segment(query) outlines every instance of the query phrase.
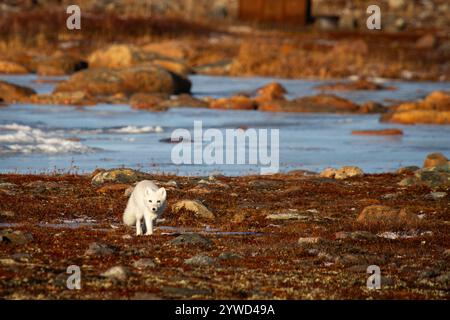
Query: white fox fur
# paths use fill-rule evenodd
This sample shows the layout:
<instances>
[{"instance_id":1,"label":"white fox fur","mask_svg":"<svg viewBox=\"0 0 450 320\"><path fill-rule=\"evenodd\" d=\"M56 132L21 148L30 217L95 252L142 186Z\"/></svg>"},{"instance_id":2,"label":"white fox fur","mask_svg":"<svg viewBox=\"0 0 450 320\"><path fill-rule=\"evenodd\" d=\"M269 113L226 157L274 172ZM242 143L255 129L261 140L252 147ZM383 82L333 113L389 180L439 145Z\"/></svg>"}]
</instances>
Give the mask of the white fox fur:
<instances>
[{"instance_id":1,"label":"white fox fur","mask_svg":"<svg viewBox=\"0 0 450 320\"><path fill-rule=\"evenodd\" d=\"M128 201L127 206L123 215L123 221L126 225L131 226L136 225L136 235L142 235L142 229L141 224L143 219L145 221L146 231L145 235L153 235L153 221L161 216L166 206L166 190L163 188L159 188L151 181L147 180L143 180L136 185Z\"/></svg>"}]
</instances>

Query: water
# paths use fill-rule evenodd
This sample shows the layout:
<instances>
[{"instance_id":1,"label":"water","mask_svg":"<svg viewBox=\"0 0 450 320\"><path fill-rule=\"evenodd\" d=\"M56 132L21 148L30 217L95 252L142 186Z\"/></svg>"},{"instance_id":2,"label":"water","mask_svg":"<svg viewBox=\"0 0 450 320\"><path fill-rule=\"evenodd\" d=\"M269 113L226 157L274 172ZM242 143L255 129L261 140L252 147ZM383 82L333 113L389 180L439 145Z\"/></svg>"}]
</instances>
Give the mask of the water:
<instances>
[{"instance_id":1,"label":"water","mask_svg":"<svg viewBox=\"0 0 450 320\"><path fill-rule=\"evenodd\" d=\"M14 105L0 109L0 172L34 173L60 171L90 172L96 168L131 167L150 172L173 173L184 175L205 175L216 172L232 175L260 173L260 165L175 165L171 159L171 152L175 144L165 142L176 128L185 128L192 131L194 120L203 121L203 129L212 128L220 129L245 127L254 128L271 128L280 130L280 172L298 169L319 171L328 166L357 165L367 172L386 172L408 165L420 165L427 153L439 151L450 156L450 126L434 126L424 125L408 126L378 123L379 115L352 115L267 113L255 111L228 111L186 108L172 109L166 112L156 113L134 110L127 105L103 105L79 108L64 106L34 105ZM216 97L229 96L237 92L251 91L271 81L276 80L287 88L289 98L316 94L315 86L324 82L308 80L285 80L264 78L239 78L192 76L194 95ZM369 100L384 102L388 100L409 100L419 98L434 90L449 90L450 83L423 83L387 81L386 85L397 86L397 91L365 91L337 93L359 103ZM0 76L4 80L33 87L40 93L52 92L54 83L36 83L34 75L22 76ZM404 136L351 136L352 130L389 128L397 127L404 131Z\"/></svg>"}]
</instances>

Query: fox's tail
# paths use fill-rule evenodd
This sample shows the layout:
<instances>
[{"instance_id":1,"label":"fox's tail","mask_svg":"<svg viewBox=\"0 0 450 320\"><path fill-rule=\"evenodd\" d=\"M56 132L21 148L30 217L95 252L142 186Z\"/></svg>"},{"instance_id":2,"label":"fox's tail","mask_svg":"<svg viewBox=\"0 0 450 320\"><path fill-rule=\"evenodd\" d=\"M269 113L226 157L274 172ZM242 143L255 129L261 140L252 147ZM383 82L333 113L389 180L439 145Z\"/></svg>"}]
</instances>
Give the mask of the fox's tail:
<instances>
[{"instance_id":1,"label":"fox's tail","mask_svg":"<svg viewBox=\"0 0 450 320\"><path fill-rule=\"evenodd\" d=\"M123 221L125 225L131 226L135 225L136 221L135 209L134 211L133 208L134 210L132 203L128 203L127 206L123 215Z\"/></svg>"}]
</instances>

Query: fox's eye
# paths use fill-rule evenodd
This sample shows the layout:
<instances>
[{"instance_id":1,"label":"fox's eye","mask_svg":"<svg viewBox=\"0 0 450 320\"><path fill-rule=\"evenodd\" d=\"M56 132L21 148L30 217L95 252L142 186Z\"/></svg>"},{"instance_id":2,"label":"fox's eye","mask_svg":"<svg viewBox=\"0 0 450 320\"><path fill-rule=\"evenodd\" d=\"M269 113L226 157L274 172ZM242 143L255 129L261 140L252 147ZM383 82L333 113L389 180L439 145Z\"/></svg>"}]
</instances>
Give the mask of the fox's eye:
<instances>
[{"instance_id":1,"label":"fox's eye","mask_svg":"<svg viewBox=\"0 0 450 320\"><path fill-rule=\"evenodd\" d=\"M160 203L162 201L158 200L157 199L157 203Z\"/></svg>"},{"instance_id":2,"label":"fox's eye","mask_svg":"<svg viewBox=\"0 0 450 320\"><path fill-rule=\"evenodd\" d=\"M152 200L149 200L150 203L152 203Z\"/></svg>"}]
</instances>

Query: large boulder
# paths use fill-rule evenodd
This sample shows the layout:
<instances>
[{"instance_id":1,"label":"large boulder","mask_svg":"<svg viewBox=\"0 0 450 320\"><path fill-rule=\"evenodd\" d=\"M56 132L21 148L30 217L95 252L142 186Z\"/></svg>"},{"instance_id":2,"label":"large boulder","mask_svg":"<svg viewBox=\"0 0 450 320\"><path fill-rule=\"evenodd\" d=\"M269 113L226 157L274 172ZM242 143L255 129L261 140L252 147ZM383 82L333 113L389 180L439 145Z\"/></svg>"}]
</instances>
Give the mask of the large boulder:
<instances>
[{"instance_id":1,"label":"large boulder","mask_svg":"<svg viewBox=\"0 0 450 320\"><path fill-rule=\"evenodd\" d=\"M2 100L6 102L20 102L26 99L32 95L36 94L36 92L32 89L27 87L14 84L4 81L0 80L0 100Z\"/></svg>"},{"instance_id":2,"label":"large boulder","mask_svg":"<svg viewBox=\"0 0 450 320\"><path fill-rule=\"evenodd\" d=\"M111 68L113 69L126 68L140 64L154 59L159 56L156 54L145 54L141 52L138 47L131 45L119 44L117 45L112 45L106 48L99 49L90 54L88 58L89 65L94 68Z\"/></svg>"},{"instance_id":3,"label":"large boulder","mask_svg":"<svg viewBox=\"0 0 450 320\"><path fill-rule=\"evenodd\" d=\"M143 65L157 65L177 74L186 75L190 73L191 69L185 64L183 60L168 56L163 50L157 50L153 51L147 50L143 50L140 48L132 45L120 44L116 44L105 48L99 49L90 54L88 58L89 66L95 68L100 68L117 69L126 68Z\"/></svg>"},{"instance_id":4,"label":"large boulder","mask_svg":"<svg viewBox=\"0 0 450 320\"><path fill-rule=\"evenodd\" d=\"M401 186L427 186L431 188L448 187L450 186L450 161L445 164L433 167L428 167L418 170L414 172L414 176L408 177L400 181L399 184Z\"/></svg>"},{"instance_id":5,"label":"large boulder","mask_svg":"<svg viewBox=\"0 0 450 320\"><path fill-rule=\"evenodd\" d=\"M110 95L114 95L121 93L129 96L135 93L162 93L171 94L190 93L191 83L188 79L159 67L153 66L138 66L129 68L117 69L109 69L101 68L84 70L77 73L72 76L67 80L57 85L54 92L60 92L83 91L95 96Z\"/></svg>"},{"instance_id":6,"label":"large boulder","mask_svg":"<svg viewBox=\"0 0 450 320\"><path fill-rule=\"evenodd\" d=\"M450 160L441 153L431 153L430 155L429 153L424 161L423 167L425 168L429 168L443 165L447 164L449 161Z\"/></svg>"},{"instance_id":7,"label":"large boulder","mask_svg":"<svg viewBox=\"0 0 450 320\"><path fill-rule=\"evenodd\" d=\"M323 113L357 113L360 109L358 105L349 100L333 95L318 95L314 96L302 97L290 101L276 100L264 103L261 103L259 109L263 111L284 112L318 112Z\"/></svg>"},{"instance_id":8,"label":"large boulder","mask_svg":"<svg viewBox=\"0 0 450 320\"><path fill-rule=\"evenodd\" d=\"M424 99L417 102L413 102L403 103L392 108L392 111L382 116L380 121L388 122L392 122L406 124L450 124L450 96L448 93L440 91L435 91L430 94Z\"/></svg>"}]
</instances>

